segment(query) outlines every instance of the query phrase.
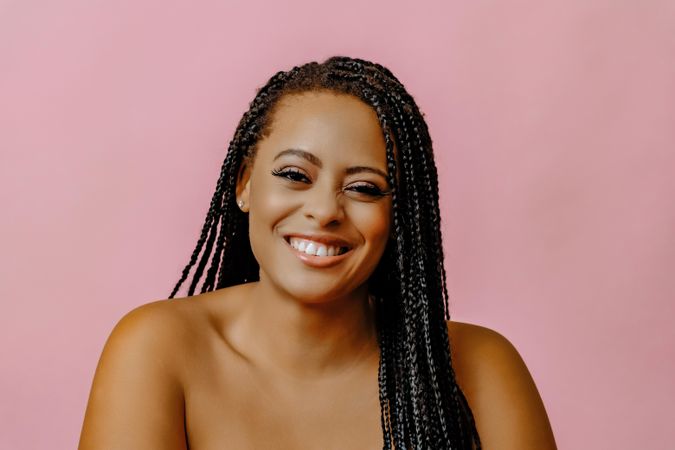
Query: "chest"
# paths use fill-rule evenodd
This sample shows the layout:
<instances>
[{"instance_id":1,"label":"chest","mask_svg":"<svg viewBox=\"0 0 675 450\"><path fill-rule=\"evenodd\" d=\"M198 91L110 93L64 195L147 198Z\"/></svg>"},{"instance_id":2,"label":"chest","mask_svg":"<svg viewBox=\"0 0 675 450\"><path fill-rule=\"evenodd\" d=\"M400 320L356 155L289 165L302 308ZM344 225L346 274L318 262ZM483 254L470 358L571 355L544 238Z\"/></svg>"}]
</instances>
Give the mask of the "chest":
<instances>
[{"instance_id":1,"label":"chest","mask_svg":"<svg viewBox=\"0 0 675 450\"><path fill-rule=\"evenodd\" d=\"M329 380L291 380L261 372L240 359L223 352L216 355L199 355L198 362L193 363L185 382L185 424L191 450L241 450L265 448L283 450L335 449L374 450L383 448L376 362L344 376Z\"/></svg>"}]
</instances>

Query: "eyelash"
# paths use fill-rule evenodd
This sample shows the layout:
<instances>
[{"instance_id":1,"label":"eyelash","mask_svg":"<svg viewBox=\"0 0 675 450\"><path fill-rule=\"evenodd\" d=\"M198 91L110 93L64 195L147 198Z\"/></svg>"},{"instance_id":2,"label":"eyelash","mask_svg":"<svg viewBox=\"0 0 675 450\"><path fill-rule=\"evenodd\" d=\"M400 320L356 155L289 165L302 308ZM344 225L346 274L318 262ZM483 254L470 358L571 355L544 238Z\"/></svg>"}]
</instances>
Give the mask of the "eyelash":
<instances>
[{"instance_id":1,"label":"eyelash","mask_svg":"<svg viewBox=\"0 0 675 450\"><path fill-rule=\"evenodd\" d=\"M300 182L305 183L309 182L308 177L299 171L291 169L283 169L279 170L275 169L270 173L274 176L285 178L292 182ZM369 183L358 185L353 189L356 192L373 197L382 197L388 194L388 192L384 192L376 186Z\"/></svg>"}]
</instances>

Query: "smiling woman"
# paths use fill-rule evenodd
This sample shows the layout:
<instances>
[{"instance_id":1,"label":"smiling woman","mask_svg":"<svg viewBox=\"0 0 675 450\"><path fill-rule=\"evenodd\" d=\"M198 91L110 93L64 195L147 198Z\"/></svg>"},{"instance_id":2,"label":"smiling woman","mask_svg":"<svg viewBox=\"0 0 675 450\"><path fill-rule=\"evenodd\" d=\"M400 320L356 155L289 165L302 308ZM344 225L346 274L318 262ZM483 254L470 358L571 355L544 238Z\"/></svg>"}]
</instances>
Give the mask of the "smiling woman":
<instances>
[{"instance_id":1,"label":"smiling woman","mask_svg":"<svg viewBox=\"0 0 675 450\"><path fill-rule=\"evenodd\" d=\"M269 135L258 143L255 156L243 169L237 195L249 215L249 233L252 252L260 266L260 288L271 287L296 301L323 303L341 298L361 301L367 297L367 280L379 262L389 237L391 206L391 197L387 174L386 146L375 111L357 98L328 91L312 91L305 93L288 95L280 100L275 110Z\"/></svg>"},{"instance_id":2,"label":"smiling woman","mask_svg":"<svg viewBox=\"0 0 675 450\"><path fill-rule=\"evenodd\" d=\"M80 449L224 449L480 449L555 449L555 444L546 413L534 383L518 352L503 336L486 328L449 320L438 201L437 175L428 128L416 104L396 77L384 66L358 59L336 56L320 64L312 62L275 75L258 91L232 139L197 246L169 298L173 299L194 268L186 299L153 301L132 311L120 320L106 343L95 376L81 436ZM199 294L194 294L205 272Z\"/></svg>"}]
</instances>

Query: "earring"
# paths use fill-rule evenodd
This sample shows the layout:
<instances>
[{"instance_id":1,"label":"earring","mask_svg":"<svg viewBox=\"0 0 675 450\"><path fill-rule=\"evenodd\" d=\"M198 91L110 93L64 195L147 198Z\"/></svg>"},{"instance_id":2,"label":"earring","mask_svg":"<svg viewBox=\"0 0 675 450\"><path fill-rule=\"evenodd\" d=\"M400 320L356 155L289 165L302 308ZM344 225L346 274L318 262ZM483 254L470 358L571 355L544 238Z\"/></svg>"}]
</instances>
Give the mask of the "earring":
<instances>
[{"instance_id":1,"label":"earring","mask_svg":"<svg viewBox=\"0 0 675 450\"><path fill-rule=\"evenodd\" d=\"M243 200L239 200L238 203L239 208L242 209L243 209L244 203L244 201Z\"/></svg>"}]
</instances>

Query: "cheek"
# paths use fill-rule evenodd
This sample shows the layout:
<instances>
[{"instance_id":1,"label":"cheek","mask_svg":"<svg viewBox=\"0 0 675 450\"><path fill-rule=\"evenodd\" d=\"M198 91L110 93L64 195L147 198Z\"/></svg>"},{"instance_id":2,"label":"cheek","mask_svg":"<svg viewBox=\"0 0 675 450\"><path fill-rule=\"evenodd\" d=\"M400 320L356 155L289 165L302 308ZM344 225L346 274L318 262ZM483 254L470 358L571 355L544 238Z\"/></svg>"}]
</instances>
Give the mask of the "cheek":
<instances>
[{"instance_id":1,"label":"cheek","mask_svg":"<svg viewBox=\"0 0 675 450\"><path fill-rule=\"evenodd\" d=\"M355 209L352 213L353 220L355 224L359 229L365 240L369 241L371 245L379 250L383 249L388 239L391 224L390 213L391 208L390 201L375 205L368 205L361 208Z\"/></svg>"},{"instance_id":2,"label":"cheek","mask_svg":"<svg viewBox=\"0 0 675 450\"><path fill-rule=\"evenodd\" d=\"M276 188L270 181L263 179L251 184L250 201L250 208L249 217L251 229L268 231L274 228L282 218L288 215L293 209L293 203L290 196L281 189Z\"/></svg>"},{"instance_id":3,"label":"cheek","mask_svg":"<svg viewBox=\"0 0 675 450\"><path fill-rule=\"evenodd\" d=\"M250 205L249 212L249 238L252 252L261 269L268 273L278 273L271 269L276 263L282 250L280 236L274 231L284 218L289 216L293 210L293 206L287 194L264 178L253 178L250 186L249 201Z\"/></svg>"}]
</instances>

